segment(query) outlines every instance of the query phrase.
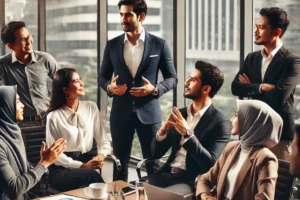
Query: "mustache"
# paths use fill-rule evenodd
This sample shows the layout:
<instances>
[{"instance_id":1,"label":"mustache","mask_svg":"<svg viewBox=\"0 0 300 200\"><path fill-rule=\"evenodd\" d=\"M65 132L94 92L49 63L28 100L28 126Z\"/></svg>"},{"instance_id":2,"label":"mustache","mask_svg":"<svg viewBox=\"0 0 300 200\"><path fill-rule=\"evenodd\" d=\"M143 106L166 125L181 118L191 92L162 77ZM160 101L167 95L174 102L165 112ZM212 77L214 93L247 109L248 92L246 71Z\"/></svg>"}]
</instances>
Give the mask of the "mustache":
<instances>
[{"instance_id":1,"label":"mustache","mask_svg":"<svg viewBox=\"0 0 300 200\"><path fill-rule=\"evenodd\" d=\"M121 25L125 25L128 26L129 24L130 23L122 22Z\"/></svg>"},{"instance_id":2,"label":"mustache","mask_svg":"<svg viewBox=\"0 0 300 200\"><path fill-rule=\"evenodd\" d=\"M184 89L189 89L189 90L191 89L187 86L185 86Z\"/></svg>"}]
</instances>

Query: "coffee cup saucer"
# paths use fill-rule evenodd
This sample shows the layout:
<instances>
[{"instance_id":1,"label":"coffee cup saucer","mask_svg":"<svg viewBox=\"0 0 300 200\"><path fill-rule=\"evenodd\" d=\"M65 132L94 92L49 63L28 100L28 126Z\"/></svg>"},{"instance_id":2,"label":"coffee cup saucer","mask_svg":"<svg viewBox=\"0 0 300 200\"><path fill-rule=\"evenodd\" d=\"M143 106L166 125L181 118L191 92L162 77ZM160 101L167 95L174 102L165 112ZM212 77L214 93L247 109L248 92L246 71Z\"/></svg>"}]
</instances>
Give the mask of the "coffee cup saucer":
<instances>
[{"instance_id":1,"label":"coffee cup saucer","mask_svg":"<svg viewBox=\"0 0 300 200\"><path fill-rule=\"evenodd\" d=\"M85 195L89 197L90 198L91 198L95 199L100 200L108 198L109 195L108 192L105 192L102 196L95 198L93 198L93 195L92 197L89 191L87 186L85 189L84 187L84 191Z\"/></svg>"}]
</instances>

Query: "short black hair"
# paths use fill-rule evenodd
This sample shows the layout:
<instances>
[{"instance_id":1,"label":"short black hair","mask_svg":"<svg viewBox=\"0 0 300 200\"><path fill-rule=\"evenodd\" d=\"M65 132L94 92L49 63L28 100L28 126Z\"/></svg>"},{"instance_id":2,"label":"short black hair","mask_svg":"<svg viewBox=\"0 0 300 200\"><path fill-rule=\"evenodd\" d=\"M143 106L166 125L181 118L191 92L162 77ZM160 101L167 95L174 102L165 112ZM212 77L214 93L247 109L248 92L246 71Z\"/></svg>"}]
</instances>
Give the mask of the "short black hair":
<instances>
[{"instance_id":1,"label":"short black hair","mask_svg":"<svg viewBox=\"0 0 300 200\"><path fill-rule=\"evenodd\" d=\"M146 0L120 0L118 4L119 10L122 5L133 6L133 11L138 17L141 13L145 13L146 16L147 12L147 5L145 1Z\"/></svg>"},{"instance_id":2,"label":"short black hair","mask_svg":"<svg viewBox=\"0 0 300 200\"><path fill-rule=\"evenodd\" d=\"M219 90L223 84L224 80L224 76L222 71L220 69L213 65L207 62L199 60L195 64L195 68L199 70L202 74L200 78L202 82L202 85L207 85L211 86L211 90L209 94L209 95L212 99Z\"/></svg>"},{"instance_id":3,"label":"short black hair","mask_svg":"<svg viewBox=\"0 0 300 200\"><path fill-rule=\"evenodd\" d=\"M294 133L295 131L295 135L297 135L297 144L299 151L300 149L300 122L296 122L295 129Z\"/></svg>"},{"instance_id":4,"label":"short black hair","mask_svg":"<svg viewBox=\"0 0 300 200\"><path fill-rule=\"evenodd\" d=\"M21 28L26 27L25 23L22 21L13 21L11 22L10 22L1 29L1 38L4 44L10 43L14 43L15 41L15 32Z\"/></svg>"},{"instance_id":5,"label":"short black hair","mask_svg":"<svg viewBox=\"0 0 300 200\"><path fill-rule=\"evenodd\" d=\"M268 8L262 8L259 13L260 13L261 16L263 16L267 17L270 25L271 25L272 29L280 28L282 31L280 37L281 38L284 34L290 22L289 18L287 14L283 9L276 7L272 7Z\"/></svg>"}]
</instances>

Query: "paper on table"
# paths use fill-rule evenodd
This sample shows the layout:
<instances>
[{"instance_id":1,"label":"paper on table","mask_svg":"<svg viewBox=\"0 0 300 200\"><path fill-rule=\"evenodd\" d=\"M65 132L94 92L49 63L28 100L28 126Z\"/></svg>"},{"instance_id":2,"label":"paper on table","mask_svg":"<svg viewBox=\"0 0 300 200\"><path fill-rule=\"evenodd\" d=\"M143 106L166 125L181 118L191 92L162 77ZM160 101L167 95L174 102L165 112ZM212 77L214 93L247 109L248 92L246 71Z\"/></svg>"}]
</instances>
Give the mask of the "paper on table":
<instances>
[{"instance_id":1,"label":"paper on table","mask_svg":"<svg viewBox=\"0 0 300 200\"><path fill-rule=\"evenodd\" d=\"M66 195L58 195L51 197L39 198L42 200L85 200L87 199L72 196Z\"/></svg>"}]
</instances>

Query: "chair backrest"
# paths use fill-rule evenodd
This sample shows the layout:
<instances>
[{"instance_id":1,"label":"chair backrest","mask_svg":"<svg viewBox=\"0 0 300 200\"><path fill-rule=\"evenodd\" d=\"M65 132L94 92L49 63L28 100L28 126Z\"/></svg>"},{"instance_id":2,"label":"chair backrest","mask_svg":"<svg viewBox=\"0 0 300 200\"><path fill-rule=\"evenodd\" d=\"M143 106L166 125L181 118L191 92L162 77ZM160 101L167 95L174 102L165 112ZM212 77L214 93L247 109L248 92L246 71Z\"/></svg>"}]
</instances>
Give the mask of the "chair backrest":
<instances>
[{"instance_id":1,"label":"chair backrest","mask_svg":"<svg viewBox=\"0 0 300 200\"><path fill-rule=\"evenodd\" d=\"M45 141L45 126L28 126L24 127L20 127L21 129L22 134L25 146L27 158L30 163L34 164L40 161L40 150L42 145L42 141Z\"/></svg>"},{"instance_id":2,"label":"chair backrest","mask_svg":"<svg viewBox=\"0 0 300 200\"><path fill-rule=\"evenodd\" d=\"M291 197L293 192L293 188L295 180L295 179L290 173L289 169L290 163L287 161L278 159L279 166L278 169L278 175L275 192L275 200L289 200Z\"/></svg>"}]
</instances>

